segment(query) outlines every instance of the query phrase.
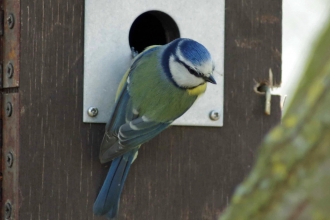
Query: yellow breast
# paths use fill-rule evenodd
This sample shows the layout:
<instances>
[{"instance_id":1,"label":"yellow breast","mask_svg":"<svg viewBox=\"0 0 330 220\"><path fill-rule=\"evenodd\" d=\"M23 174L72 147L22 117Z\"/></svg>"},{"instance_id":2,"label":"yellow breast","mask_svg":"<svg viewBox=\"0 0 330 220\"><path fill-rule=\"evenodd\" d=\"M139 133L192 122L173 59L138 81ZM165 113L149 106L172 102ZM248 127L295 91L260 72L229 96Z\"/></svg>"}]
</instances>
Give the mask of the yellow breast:
<instances>
[{"instance_id":1,"label":"yellow breast","mask_svg":"<svg viewBox=\"0 0 330 220\"><path fill-rule=\"evenodd\" d=\"M203 84L198 86L192 89L187 89L188 94L192 96L197 96L205 92L207 85L206 83Z\"/></svg>"}]
</instances>

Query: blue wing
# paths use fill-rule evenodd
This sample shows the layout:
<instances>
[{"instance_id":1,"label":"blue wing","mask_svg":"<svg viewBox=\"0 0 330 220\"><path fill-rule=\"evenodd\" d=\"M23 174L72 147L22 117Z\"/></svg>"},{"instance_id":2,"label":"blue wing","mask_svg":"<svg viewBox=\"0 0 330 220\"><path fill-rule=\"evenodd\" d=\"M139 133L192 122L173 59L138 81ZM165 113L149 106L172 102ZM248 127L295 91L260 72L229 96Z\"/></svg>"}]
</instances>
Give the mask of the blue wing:
<instances>
[{"instance_id":1,"label":"blue wing","mask_svg":"<svg viewBox=\"0 0 330 220\"><path fill-rule=\"evenodd\" d=\"M127 89L127 83L125 82L116 104L115 109L108 124L106 125L106 129L100 149L100 154L99 156L101 163L106 163L121 155L122 155L148 141L157 135L169 126L171 122L163 123L149 120L135 110L132 105L131 97ZM139 60L150 53L158 49L156 45L147 49L135 58L135 59L126 78L135 71L134 70L139 63Z\"/></svg>"},{"instance_id":2,"label":"blue wing","mask_svg":"<svg viewBox=\"0 0 330 220\"><path fill-rule=\"evenodd\" d=\"M100 154L99 156L102 163L105 163L113 160L107 176L96 200L93 207L94 214L99 215L107 214L108 218L113 219L117 216L118 209L119 207L120 195L130 167L137 155L137 152L141 144L146 142L158 134L170 125L170 123L161 123L149 120L145 116L141 115L133 108L131 98L127 89L127 83L125 78L125 81L116 103L115 108L110 120L107 124L105 134L100 149ZM129 72L126 77L132 72L143 55L138 55L135 60ZM157 48L153 47L143 53L148 53Z\"/></svg>"}]
</instances>

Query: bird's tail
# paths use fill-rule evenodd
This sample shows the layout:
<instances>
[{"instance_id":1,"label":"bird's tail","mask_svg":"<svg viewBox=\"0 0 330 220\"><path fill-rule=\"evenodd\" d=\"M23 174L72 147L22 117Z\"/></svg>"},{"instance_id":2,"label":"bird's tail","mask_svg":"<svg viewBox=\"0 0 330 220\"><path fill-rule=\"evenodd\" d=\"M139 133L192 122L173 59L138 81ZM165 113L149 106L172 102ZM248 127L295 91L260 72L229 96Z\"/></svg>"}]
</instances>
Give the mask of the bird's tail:
<instances>
[{"instance_id":1,"label":"bird's tail","mask_svg":"<svg viewBox=\"0 0 330 220\"><path fill-rule=\"evenodd\" d=\"M95 202L93 207L93 211L95 215L103 215L107 214L108 219L114 219L117 215L119 204L121 192L129 170L131 165L135 158L137 153L138 149L134 149L115 159L114 159L109 170L106 178Z\"/></svg>"}]
</instances>

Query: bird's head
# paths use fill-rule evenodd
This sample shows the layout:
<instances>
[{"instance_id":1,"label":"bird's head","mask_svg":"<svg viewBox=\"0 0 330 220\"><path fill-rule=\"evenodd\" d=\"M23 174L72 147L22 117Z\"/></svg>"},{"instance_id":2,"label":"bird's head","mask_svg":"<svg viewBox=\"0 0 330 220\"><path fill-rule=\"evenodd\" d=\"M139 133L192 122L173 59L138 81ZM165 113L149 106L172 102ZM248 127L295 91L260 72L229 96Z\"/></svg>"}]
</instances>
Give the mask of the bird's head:
<instances>
[{"instance_id":1,"label":"bird's head","mask_svg":"<svg viewBox=\"0 0 330 220\"><path fill-rule=\"evenodd\" d=\"M170 46L171 50L169 57L169 67L170 73L174 82L180 87L189 89L194 88L207 82L211 83L216 84L216 82L212 75L214 70L214 64L212 60L211 55L205 47L199 43L195 41L190 39L181 38L172 42L173 46Z\"/></svg>"}]
</instances>

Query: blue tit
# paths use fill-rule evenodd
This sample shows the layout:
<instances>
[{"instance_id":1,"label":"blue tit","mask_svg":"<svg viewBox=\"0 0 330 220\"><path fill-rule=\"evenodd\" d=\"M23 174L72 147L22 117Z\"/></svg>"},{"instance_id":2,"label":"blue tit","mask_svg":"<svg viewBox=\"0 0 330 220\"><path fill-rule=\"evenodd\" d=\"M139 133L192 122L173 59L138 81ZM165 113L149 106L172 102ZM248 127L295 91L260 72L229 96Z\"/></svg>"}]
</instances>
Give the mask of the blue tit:
<instances>
[{"instance_id":1,"label":"blue tit","mask_svg":"<svg viewBox=\"0 0 330 220\"><path fill-rule=\"evenodd\" d=\"M185 113L193 104L199 96L205 92L208 82L216 84L213 74L214 66L211 56L207 49L199 43L190 39L180 38L162 46L153 46L149 47L135 57L130 68L124 76L117 91L115 108L109 121L106 126L105 134L100 149L100 159L101 163L112 161L112 163L102 187L94 204L93 210L95 215L103 215L107 214L108 219L114 219L117 215L119 206L120 196L126 178L131 165L137 156L138 151L141 145L151 139L170 126L171 123Z\"/></svg>"}]
</instances>

